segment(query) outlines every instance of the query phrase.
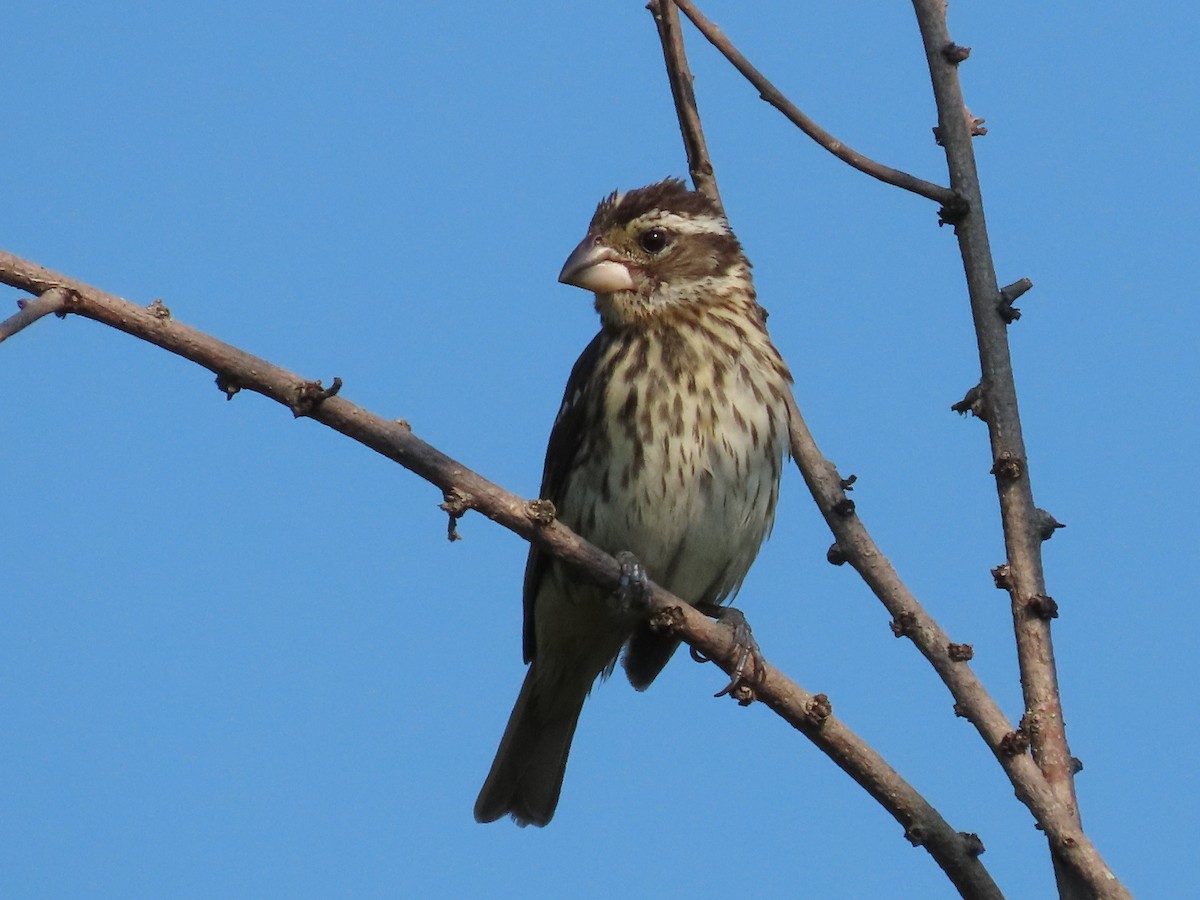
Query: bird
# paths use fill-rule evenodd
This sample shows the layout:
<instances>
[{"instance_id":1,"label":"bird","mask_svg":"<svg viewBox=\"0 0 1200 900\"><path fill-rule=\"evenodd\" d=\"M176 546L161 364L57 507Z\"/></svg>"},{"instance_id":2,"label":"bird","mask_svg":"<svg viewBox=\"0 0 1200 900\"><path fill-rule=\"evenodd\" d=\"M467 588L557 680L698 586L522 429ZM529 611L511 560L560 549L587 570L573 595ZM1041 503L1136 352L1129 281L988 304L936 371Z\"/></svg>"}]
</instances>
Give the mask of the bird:
<instances>
[{"instance_id":1,"label":"bird","mask_svg":"<svg viewBox=\"0 0 1200 900\"><path fill-rule=\"evenodd\" d=\"M692 605L715 609L735 595L773 524L788 439L788 405L793 376L768 335L751 276L751 266L719 205L677 178L669 178L646 187L608 195L598 204L585 236L565 262L558 281L593 292L601 328L573 366L548 443L540 496L552 502L559 520L587 540L621 560L634 576L648 578ZM647 689L678 647L679 639L651 630L643 614L613 601L613 595L533 545L525 568L523 650L529 667L494 760L473 811L477 822L492 822L509 815L519 825L546 826L556 810L578 717L594 682L611 674L622 651L624 671L635 690Z\"/></svg>"}]
</instances>

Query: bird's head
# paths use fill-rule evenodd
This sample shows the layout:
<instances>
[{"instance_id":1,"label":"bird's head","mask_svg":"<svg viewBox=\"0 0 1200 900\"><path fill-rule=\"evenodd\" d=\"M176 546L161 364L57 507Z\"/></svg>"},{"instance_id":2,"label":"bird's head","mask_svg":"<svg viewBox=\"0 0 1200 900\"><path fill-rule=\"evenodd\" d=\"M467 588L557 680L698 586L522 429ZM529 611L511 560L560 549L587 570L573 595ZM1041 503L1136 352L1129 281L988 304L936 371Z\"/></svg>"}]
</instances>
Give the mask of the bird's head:
<instances>
[{"instance_id":1,"label":"bird's head","mask_svg":"<svg viewBox=\"0 0 1200 900\"><path fill-rule=\"evenodd\" d=\"M598 311L607 325L631 325L694 316L705 306L727 302L734 296L752 303L754 298L748 263L722 212L706 195L688 190L681 180L671 179L624 193L614 192L599 203L584 239L569 256L559 276L559 281L594 292Z\"/></svg>"}]
</instances>

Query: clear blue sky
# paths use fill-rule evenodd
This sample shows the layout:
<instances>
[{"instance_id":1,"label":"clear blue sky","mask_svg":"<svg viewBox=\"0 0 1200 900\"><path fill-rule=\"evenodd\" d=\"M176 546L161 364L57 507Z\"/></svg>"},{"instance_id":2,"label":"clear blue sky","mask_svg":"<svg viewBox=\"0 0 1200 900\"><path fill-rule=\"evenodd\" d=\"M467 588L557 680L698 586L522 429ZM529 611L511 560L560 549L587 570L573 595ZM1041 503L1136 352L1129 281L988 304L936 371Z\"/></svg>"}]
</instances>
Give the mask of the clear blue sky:
<instances>
[{"instance_id":1,"label":"clear blue sky","mask_svg":"<svg viewBox=\"0 0 1200 900\"><path fill-rule=\"evenodd\" d=\"M722 676L681 656L644 696L617 679L595 691L584 713L556 820L544 831L473 823L470 810L520 683L520 590L525 544L476 515L450 545L434 488L347 440L252 394L225 403L205 370L89 322L46 320L2 346L4 619L0 635L0 894L13 897L642 897L949 897L953 892L927 855L824 757L765 710L711 699ZM686 171L651 19L634 3L20 4L5 13L4 248L139 302L161 297L177 318L312 378L343 377L345 397L393 418L504 486L534 496L547 434L571 363L597 327L588 296L555 281L600 196ZM1034 280L1011 335L1037 500L1069 526L1045 547L1049 589L1061 608L1054 633L1086 826L1119 874L1141 896L1177 896L1200 880L1196 865L1197 365L1194 12L1188 4L954 3L951 34L975 51L962 69L970 105L991 131L976 143L1001 281ZM975 667L1014 720L1021 710L1006 600L988 574L1003 559L984 426L948 411L978 374L956 245L931 204L855 173L803 138L698 39L690 42L702 111L730 217L750 254L775 338L797 375L797 395L826 454L857 480L858 509L910 585L955 639L975 645ZM989 867L1009 897L1048 897L1052 884L1042 838L938 680L851 571L823 561L830 539L795 470L786 475L777 527L739 597L770 660L831 703L961 830L980 833ZM802 108L856 149L935 181L945 180L925 65L909 4L739 4L712 1L707 11Z\"/></svg>"}]
</instances>

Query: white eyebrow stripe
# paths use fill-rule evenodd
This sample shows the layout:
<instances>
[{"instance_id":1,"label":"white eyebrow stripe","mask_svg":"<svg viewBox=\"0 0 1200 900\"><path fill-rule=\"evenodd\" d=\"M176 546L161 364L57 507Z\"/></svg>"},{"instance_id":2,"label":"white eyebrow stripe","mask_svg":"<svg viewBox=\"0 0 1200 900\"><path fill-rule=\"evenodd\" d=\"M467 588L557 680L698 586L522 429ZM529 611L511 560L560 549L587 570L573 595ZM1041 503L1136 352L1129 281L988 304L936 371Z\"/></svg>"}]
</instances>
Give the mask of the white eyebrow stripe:
<instances>
[{"instance_id":1,"label":"white eyebrow stripe","mask_svg":"<svg viewBox=\"0 0 1200 900\"><path fill-rule=\"evenodd\" d=\"M677 214L663 211L655 210L640 218L640 223L644 226L658 225L677 234L710 234L727 235L731 233L727 222L722 218L714 216L681 216Z\"/></svg>"}]
</instances>

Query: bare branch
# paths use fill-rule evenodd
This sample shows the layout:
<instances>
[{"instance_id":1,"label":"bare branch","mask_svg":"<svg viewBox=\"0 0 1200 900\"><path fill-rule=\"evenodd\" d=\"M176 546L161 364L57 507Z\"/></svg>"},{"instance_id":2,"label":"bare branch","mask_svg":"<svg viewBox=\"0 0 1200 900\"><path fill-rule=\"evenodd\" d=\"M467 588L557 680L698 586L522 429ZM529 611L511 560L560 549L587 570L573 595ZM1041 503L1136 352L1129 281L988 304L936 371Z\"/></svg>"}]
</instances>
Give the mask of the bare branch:
<instances>
[{"instance_id":1,"label":"bare branch","mask_svg":"<svg viewBox=\"0 0 1200 900\"><path fill-rule=\"evenodd\" d=\"M61 314L69 300L68 292L59 288L51 288L32 301L19 301L19 311L0 323L0 342L14 335L46 315L53 313Z\"/></svg>"},{"instance_id":2,"label":"bare branch","mask_svg":"<svg viewBox=\"0 0 1200 900\"><path fill-rule=\"evenodd\" d=\"M967 113L957 68L964 56L948 34L944 0L913 0L932 80L938 112L937 140L945 149L952 188L964 205L953 221L969 289L982 372L980 388L986 404L992 456L1008 558L1006 584L1010 592L1026 713L1023 720L1036 760L1054 796L1055 811L1071 823L1070 831L1081 829L1073 781L1074 765L1066 739L1050 626L1051 617L1044 614L1046 592L1041 553L1041 521L1033 497L1018 408L1005 318L996 307L1000 294L986 228L982 198L972 145L974 117ZM1095 851L1081 854L1048 829L1062 896L1129 896Z\"/></svg>"},{"instance_id":3,"label":"bare branch","mask_svg":"<svg viewBox=\"0 0 1200 900\"><path fill-rule=\"evenodd\" d=\"M672 0L701 32L759 92L762 99L778 109L794 124L824 148L854 168L879 180L935 201L948 208L957 207L957 198L952 190L923 180L907 173L879 163L855 151L822 128L792 103L734 47L717 26L701 14L689 0Z\"/></svg>"},{"instance_id":4,"label":"bare branch","mask_svg":"<svg viewBox=\"0 0 1200 900\"><path fill-rule=\"evenodd\" d=\"M1027 278L1023 278L1001 289L997 305L997 311L1006 324L1010 324L1020 318L1021 314L1020 310L1014 306L1016 300L1033 287L1032 281Z\"/></svg>"},{"instance_id":5,"label":"bare branch","mask_svg":"<svg viewBox=\"0 0 1200 900\"><path fill-rule=\"evenodd\" d=\"M843 479L816 445L793 398L789 396L789 417L792 454L836 539L826 557L837 566L849 561L893 616L892 628L897 637L909 637L934 667L955 698L955 711L971 721L1000 761L1014 785L1018 797L1028 806L1056 846L1077 848L1082 840L1084 853L1073 863L1082 865L1100 858L1087 842L1074 811L1060 809L1040 772L1025 753L1030 740L1025 717L1015 730L966 663L974 656L970 645L952 642L898 577L887 558L879 550L855 512L855 503L846 496L855 478ZM709 160L693 92L674 91L675 80L687 71L681 39L665 25L657 7L668 0L652 0L650 8L655 15L672 85L677 116L688 157ZM1026 278L999 293L1001 307L1009 296L1014 300L1032 284ZM963 401L982 411L981 386L975 386ZM954 66L968 57L968 49L956 47L944 57ZM716 180L710 162L703 175L716 195ZM954 203L954 214L961 212L961 202ZM689 3L675 0L687 12Z\"/></svg>"},{"instance_id":6,"label":"bare branch","mask_svg":"<svg viewBox=\"0 0 1200 900\"><path fill-rule=\"evenodd\" d=\"M655 21L663 51L670 85L688 161L689 169L695 188L715 202L719 208L723 207L704 136L693 87L694 80L687 61L677 9L671 0L651 0L648 7Z\"/></svg>"},{"instance_id":7,"label":"bare branch","mask_svg":"<svg viewBox=\"0 0 1200 900\"><path fill-rule=\"evenodd\" d=\"M1016 731L968 665L955 645L906 587L865 528L844 488L845 483L834 466L822 455L793 400L789 405L792 455L835 538L836 558L853 566L893 616L893 629L897 636L908 637L933 666L955 699L955 712L973 723L1008 775L1020 800L1028 807L1046 833L1051 845L1077 868L1094 872L1096 887L1119 885L1081 828L1074 807L1061 803L1029 755L1012 753L1012 735ZM1123 896L1119 894L1097 894L1101 896Z\"/></svg>"},{"instance_id":8,"label":"bare branch","mask_svg":"<svg viewBox=\"0 0 1200 900\"><path fill-rule=\"evenodd\" d=\"M58 290L71 298L67 311L105 324L186 358L216 373L221 390L241 389L255 391L368 446L440 488L447 499L443 506L453 521L472 508L584 572L601 586L615 590L620 582L621 568L615 559L579 537L553 518L545 502L528 502L494 484L418 438L406 422L383 419L312 382L177 321L158 303L142 307L0 251L0 282L36 293ZM1002 896L978 859L979 842L954 830L884 759L831 714L827 698L809 693L767 663L753 685L756 697L802 733L875 798L902 825L909 840L926 848L966 897L998 898ZM730 629L718 624L653 583L647 593L650 617L732 675L740 654Z\"/></svg>"}]
</instances>

